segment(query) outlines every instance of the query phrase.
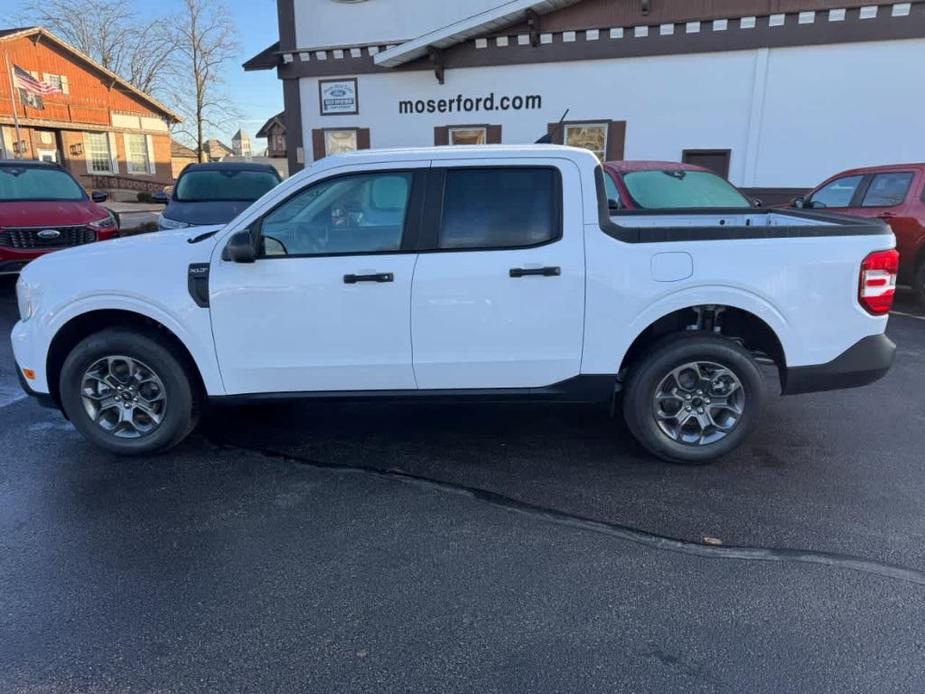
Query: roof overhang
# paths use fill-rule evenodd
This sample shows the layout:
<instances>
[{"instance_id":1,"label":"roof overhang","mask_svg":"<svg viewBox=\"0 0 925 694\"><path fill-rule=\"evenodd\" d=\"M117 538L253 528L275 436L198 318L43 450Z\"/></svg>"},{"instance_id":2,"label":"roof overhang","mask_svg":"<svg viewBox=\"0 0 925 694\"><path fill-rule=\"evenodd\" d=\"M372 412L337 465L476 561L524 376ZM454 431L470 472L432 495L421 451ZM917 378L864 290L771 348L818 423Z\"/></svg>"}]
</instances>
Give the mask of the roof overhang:
<instances>
[{"instance_id":1,"label":"roof overhang","mask_svg":"<svg viewBox=\"0 0 925 694\"><path fill-rule=\"evenodd\" d=\"M496 7L461 20L381 52L374 57L375 64L382 67L395 67L425 56L431 48L444 49L472 38L503 29L524 19L524 13L532 10L541 15L577 3L581 0L509 0Z\"/></svg>"}]
</instances>

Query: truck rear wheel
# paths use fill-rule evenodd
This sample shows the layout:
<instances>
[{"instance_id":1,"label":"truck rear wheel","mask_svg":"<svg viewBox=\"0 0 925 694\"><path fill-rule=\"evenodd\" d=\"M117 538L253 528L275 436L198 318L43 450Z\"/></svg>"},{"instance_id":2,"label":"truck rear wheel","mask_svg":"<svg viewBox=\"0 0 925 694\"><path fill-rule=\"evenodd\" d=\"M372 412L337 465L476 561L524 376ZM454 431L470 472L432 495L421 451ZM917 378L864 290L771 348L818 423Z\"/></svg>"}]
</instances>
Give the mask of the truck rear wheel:
<instances>
[{"instance_id":1,"label":"truck rear wheel","mask_svg":"<svg viewBox=\"0 0 925 694\"><path fill-rule=\"evenodd\" d=\"M746 439L760 418L766 398L766 385L757 364L748 351L735 342L717 335L683 334L669 337L654 346L647 356L631 367L623 402L625 420L631 432L648 451L667 461L692 464L709 462L732 451Z\"/></svg>"},{"instance_id":2,"label":"truck rear wheel","mask_svg":"<svg viewBox=\"0 0 925 694\"><path fill-rule=\"evenodd\" d=\"M184 439L195 427L196 397L180 357L169 343L156 335L124 329L108 329L86 338L73 349L64 362L60 378L60 396L64 412L81 434L100 447L120 455L143 455L167 450Z\"/></svg>"}]
</instances>

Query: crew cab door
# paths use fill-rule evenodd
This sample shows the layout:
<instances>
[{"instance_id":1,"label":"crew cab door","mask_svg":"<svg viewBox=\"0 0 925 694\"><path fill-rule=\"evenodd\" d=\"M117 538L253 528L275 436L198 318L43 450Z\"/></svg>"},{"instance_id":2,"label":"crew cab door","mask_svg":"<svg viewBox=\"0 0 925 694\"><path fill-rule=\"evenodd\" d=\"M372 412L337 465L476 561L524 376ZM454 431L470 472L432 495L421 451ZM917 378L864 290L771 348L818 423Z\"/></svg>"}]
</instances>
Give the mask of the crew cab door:
<instances>
[{"instance_id":1,"label":"crew cab door","mask_svg":"<svg viewBox=\"0 0 925 694\"><path fill-rule=\"evenodd\" d=\"M415 374L419 389L520 388L550 385L578 375L580 370L584 300L584 250L579 171L573 163L563 160L540 164L535 160L434 161L428 191L421 253L416 266L411 303Z\"/></svg>"},{"instance_id":2,"label":"crew cab door","mask_svg":"<svg viewBox=\"0 0 925 694\"><path fill-rule=\"evenodd\" d=\"M410 332L411 285L416 255L411 248L416 235L424 177L428 163L338 169L340 173L316 181L295 192L250 227L259 238L259 257L252 264L220 259L221 243L212 262L209 282L212 324L217 356L226 390L229 394L253 393L414 389Z\"/></svg>"}]
</instances>

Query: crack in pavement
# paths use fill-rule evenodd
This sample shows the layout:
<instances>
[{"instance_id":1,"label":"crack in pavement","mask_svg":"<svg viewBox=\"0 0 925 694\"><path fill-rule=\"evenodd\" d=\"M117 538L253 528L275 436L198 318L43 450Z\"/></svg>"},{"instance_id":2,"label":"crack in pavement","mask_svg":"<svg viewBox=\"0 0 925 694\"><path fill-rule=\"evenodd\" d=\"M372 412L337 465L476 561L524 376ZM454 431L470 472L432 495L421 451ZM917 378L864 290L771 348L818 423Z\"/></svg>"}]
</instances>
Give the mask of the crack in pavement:
<instances>
[{"instance_id":1,"label":"crack in pavement","mask_svg":"<svg viewBox=\"0 0 925 694\"><path fill-rule=\"evenodd\" d=\"M467 497L506 511L527 516L557 525L598 533L655 549L714 559L722 559L755 562L776 562L812 564L845 569L925 586L925 572L902 566L846 554L803 549L708 545L652 533L621 524L598 520L534 504L485 489L431 478L394 468L384 469L341 463L328 462L268 449L250 448L204 437L208 443L218 448L261 455L276 460L281 460L322 470L364 474L383 479L409 484L425 489Z\"/></svg>"}]
</instances>

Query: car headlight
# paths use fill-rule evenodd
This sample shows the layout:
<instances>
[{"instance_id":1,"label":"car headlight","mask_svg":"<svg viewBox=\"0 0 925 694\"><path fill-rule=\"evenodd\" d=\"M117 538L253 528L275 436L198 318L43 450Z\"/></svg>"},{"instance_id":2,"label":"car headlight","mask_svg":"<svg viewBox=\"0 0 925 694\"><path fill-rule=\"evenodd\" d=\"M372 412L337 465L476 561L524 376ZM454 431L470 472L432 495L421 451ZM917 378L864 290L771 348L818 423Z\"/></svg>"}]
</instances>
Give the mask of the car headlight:
<instances>
[{"instance_id":1,"label":"car headlight","mask_svg":"<svg viewBox=\"0 0 925 694\"><path fill-rule=\"evenodd\" d=\"M172 219L160 214L158 221L159 228L167 230L176 229L182 229L191 226L188 223Z\"/></svg>"},{"instance_id":2,"label":"car headlight","mask_svg":"<svg viewBox=\"0 0 925 694\"><path fill-rule=\"evenodd\" d=\"M22 322L27 322L32 316L34 311L33 300L33 295L31 287L20 277L16 284L16 291L19 314Z\"/></svg>"},{"instance_id":3,"label":"car headlight","mask_svg":"<svg viewBox=\"0 0 925 694\"><path fill-rule=\"evenodd\" d=\"M88 224L91 228L98 231L101 230L109 230L115 228L117 223L113 212L108 212L107 216L101 219L93 221Z\"/></svg>"}]
</instances>

